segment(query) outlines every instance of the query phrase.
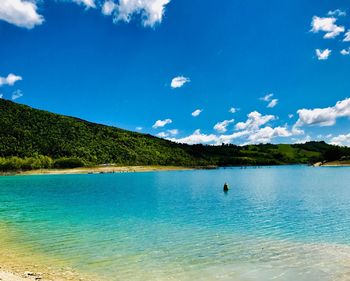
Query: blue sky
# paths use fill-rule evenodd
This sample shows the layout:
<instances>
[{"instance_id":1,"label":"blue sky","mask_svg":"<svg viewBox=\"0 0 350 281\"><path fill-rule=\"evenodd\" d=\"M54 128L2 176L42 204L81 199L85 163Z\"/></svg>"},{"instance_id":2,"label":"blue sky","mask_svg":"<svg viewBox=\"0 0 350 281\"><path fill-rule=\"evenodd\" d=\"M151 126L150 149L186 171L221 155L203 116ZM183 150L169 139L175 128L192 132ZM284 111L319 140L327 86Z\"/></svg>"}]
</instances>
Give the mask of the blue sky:
<instances>
[{"instance_id":1,"label":"blue sky","mask_svg":"<svg viewBox=\"0 0 350 281\"><path fill-rule=\"evenodd\" d=\"M34 107L131 130L137 130L181 142L217 144L224 142L239 144L268 142L277 143L291 143L308 140L325 140L332 143L350 145L350 81L349 77L350 63L350 2L335 0L331 1L279 0L262 1L254 0L218 0L214 2L205 0L116 0L112 1L82 0L2 0L0 4L0 96Z\"/></svg>"}]
</instances>

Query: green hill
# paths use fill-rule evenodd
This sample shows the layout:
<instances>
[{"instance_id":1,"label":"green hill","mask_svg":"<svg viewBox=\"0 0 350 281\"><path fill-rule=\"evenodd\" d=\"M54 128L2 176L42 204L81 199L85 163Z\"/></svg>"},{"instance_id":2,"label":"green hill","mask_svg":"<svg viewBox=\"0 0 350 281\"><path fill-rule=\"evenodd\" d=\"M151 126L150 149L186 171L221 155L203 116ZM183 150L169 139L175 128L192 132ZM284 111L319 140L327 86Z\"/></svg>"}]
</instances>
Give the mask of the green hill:
<instances>
[{"instance_id":1,"label":"green hill","mask_svg":"<svg viewBox=\"0 0 350 281\"><path fill-rule=\"evenodd\" d=\"M128 131L113 127L88 122L77 118L69 117L40 110L6 100L0 98L0 170L32 169L43 167L68 167L109 163L120 165L168 165L191 166L218 165L224 166L231 165L262 165L275 164L306 163L324 160L327 151L335 148L323 142L313 142L302 145L273 145L269 144L261 145L250 145L242 147L233 145L212 146L198 145L188 145L178 144L149 135ZM341 156L348 155L349 149L342 149Z\"/></svg>"}]
</instances>

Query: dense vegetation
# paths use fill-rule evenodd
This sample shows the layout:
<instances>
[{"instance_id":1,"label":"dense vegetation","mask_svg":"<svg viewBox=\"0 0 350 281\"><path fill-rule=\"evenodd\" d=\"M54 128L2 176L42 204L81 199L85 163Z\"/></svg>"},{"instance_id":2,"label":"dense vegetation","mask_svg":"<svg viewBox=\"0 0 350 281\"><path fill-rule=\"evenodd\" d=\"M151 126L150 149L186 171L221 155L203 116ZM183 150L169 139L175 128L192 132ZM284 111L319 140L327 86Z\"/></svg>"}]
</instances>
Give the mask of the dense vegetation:
<instances>
[{"instance_id":1,"label":"dense vegetation","mask_svg":"<svg viewBox=\"0 0 350 281\"><path fill-rule=\"evenodd\" d=\"M35 109L6 100L0 99L0 171L17 170L24 170L55 167L61 168L112 163L118 165L168 165L193 166L216 165L224 166L233 165L262 165L308 163L350 156L350 148L343 148L329 145L323 142L312 142L304 144L287 145L289 144L274 145L270 144L250 145L242 147L234 145L209 146L203 145L188 145L178 144L149 135L132 132L108 126L97 124L74 118Z\"/></svg>"}]
</instances>

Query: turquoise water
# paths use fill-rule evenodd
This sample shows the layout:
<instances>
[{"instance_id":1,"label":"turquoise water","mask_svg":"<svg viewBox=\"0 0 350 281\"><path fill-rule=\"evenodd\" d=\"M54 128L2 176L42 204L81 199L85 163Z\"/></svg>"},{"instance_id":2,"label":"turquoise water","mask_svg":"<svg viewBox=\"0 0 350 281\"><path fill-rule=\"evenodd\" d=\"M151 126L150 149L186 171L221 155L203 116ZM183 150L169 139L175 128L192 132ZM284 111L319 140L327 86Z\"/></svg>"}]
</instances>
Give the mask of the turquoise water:
<instances>
[{"instance_id":1,"label":"turquoise water","mask_svg":"<svg viewBox=\"0 0 350 281\"><path fill-rule=\"evenodd\" d=\"M29 245L39 252L62 260L74 268L83 272L99 274L102 280L257 280L318 280L350 280L350 168L315 168L302 166L277 167L159 172L86 175L65 175L0 177L0 222L21 232L20 242ZM226 194L222 192L223 182L228 182L232 189Z\"/></svg>"}]
</instances>

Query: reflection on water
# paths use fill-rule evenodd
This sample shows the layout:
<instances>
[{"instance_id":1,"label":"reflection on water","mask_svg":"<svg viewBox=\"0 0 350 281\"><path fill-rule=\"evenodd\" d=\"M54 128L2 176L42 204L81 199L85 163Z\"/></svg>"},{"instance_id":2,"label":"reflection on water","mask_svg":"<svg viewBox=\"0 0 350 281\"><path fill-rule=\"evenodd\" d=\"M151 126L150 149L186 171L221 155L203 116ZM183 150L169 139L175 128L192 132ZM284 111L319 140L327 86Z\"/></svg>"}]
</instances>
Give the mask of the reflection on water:
<instances>
[{"instance_id":1,"label":"reflection on water","mask_svg":"<svg viewBox=\"0 0 350 281\"><path fill-rule=\"evenodd\" d=\"M241 169L237 168L213 170L95 175L0 177L0 220L9 228L17 230L10 239L17 245L28 245L31 250L51 257L84 272L96 273L107 280L291 280L350 280L350 272L350 173L348 168L316 168L297 166ZM227 195L222 192L222 184L227 181L232 188Z\"/></svg>"}]
</instances>

